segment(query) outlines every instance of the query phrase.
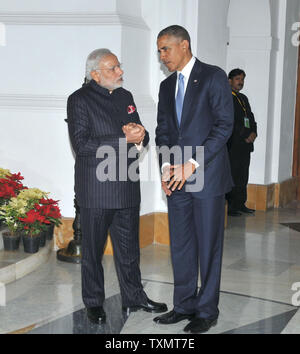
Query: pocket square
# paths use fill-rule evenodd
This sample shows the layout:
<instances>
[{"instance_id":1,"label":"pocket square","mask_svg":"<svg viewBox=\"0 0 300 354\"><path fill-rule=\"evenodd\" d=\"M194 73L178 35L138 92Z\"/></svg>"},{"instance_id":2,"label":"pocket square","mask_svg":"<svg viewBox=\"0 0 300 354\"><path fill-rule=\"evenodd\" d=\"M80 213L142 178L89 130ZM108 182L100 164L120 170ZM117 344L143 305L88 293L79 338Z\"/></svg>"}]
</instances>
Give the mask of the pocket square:
<instances>
[{"instance_id":1,"label":"pocket square","mask_svg":"<svg viewBox=\"0 0 300 354\"><path fill-rule=\"evenodd\" d=\"M134 113L136 109L133 105L129 105L127 108L128 115L129 114L130 114Z\"/></svg>"}]
</instances>

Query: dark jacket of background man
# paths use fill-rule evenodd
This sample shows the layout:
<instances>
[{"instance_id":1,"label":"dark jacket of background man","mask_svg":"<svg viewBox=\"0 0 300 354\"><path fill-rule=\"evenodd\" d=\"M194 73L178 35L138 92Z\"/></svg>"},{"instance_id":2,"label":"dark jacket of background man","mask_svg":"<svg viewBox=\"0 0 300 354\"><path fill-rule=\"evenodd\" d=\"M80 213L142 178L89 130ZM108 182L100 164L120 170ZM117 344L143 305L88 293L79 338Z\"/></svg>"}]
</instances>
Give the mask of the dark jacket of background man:
<instances>
[{"instance_id":1,"label":"dark jacket of background man","mask_svg":"<svg viewBox=\"0 0 300 354\"><path fill-rule=\"evenodd\" d=\"M244 85L245 74L243 70L235 69L229 73L229 81L232 87L232 95L234 107L234 126L232 134L227 143L231 167L231 172L234 183L234 187L226 196L228 203L228 214L232 216L239 216L243 213L251 214L255 211L244 206L247 200L247 186L249 177L250 155L254 150L254 145L253 143L257 136L257 125L248 100L247 96L240 92ZM245 124L245 118L248 118L249 122Z\"/></svg>"}]
</instances>

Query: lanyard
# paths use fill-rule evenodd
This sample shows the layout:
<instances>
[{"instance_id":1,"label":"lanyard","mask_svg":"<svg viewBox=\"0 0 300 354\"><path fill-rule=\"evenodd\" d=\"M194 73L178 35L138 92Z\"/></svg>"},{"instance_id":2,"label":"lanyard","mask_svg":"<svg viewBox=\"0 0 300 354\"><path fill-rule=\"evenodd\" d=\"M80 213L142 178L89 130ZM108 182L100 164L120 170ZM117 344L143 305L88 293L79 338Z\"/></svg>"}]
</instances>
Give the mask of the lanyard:
<instances>
[{"instance_id":1,"label":"lanyard","mask_svg":"<svg viewBox=\"0 0 300 354\"><path fill-rule=\"evenodd\" d=\"M246 106L243 100L241 99L240 101L240 99L234 91L232 91L232 95L236 97L240 105L244 111L246 116L247 116L246 107Z\"/></svg>"}]
</instances>

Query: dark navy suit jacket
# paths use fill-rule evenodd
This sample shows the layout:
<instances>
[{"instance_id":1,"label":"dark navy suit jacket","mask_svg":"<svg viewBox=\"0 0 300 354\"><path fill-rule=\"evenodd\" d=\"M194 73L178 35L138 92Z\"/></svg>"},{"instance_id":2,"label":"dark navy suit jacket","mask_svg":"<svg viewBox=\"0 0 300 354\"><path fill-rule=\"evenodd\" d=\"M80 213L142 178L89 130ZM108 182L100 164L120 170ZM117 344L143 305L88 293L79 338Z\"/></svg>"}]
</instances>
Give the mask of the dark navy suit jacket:
<instances>
[{"instance_id":1,"label":"dark navy suit jacket","mask_svg":"<svg viewBox=\"0 0 300 354\"><path fill-rule=\"evenodd\" d=\"M178 124L175 105L175 92L177 76L176 72L163 81L160 86L156 134L156 145L159 147L165 145L170 148L177 145L183 149L186 146L192 146L192 151L184 163L191 158L196 159L196 148L199 146L204 146L204 188L198 192L193 192L194 196L198 198L203 198L212 197L224 194L232 189L232 180L228 155L226 144L232 133L234 117L232 97L231 91L226 74L223 70L218 67L202 63L197 58L190 76L185 95L180 127ZM168 161L164 161L160 157L160 165Z\"/></svg>"},{"instance_id":2,"label":"dark navy suit jacket","mask_svg":"<svg viewBox=\"0 0 300 354\"><path fill-rule=\"evenodd\" d=\"M67 108L69 134L73 149L76 155L75 170L75 191L77 200L80 207L91 208L114 209L134 207L140 205L140 185L139 180L135 181L127 180L120 180L119 175L119 162L121 158L127 160L128 167L138 159L138 152L136 149L136 156L129 159L127 153L130 148L135 148L135 144L125 144L126 150L119 151L119 139L123 137L123 143L125 143L125 136L122 130L122 126L131 122L142 124L138 115L134 101L131 93L123 88L119 88L115 90L110 94L108 90L100 86L93 80L92 81L73 93L68 99ZM96 171L99 164L108 160L106 154L101 158L97 158L96 154L98 147L109 146L113 148L116 153L116 160L110 158L110 163L113 163L116 173L116 181L109 180L101 181L97 178ZM146 146L149 141L149 135L147 131L142 145ZM132 109L127 108L132 105L135 109L132 114Z\"/></svg>"}]
</instances>

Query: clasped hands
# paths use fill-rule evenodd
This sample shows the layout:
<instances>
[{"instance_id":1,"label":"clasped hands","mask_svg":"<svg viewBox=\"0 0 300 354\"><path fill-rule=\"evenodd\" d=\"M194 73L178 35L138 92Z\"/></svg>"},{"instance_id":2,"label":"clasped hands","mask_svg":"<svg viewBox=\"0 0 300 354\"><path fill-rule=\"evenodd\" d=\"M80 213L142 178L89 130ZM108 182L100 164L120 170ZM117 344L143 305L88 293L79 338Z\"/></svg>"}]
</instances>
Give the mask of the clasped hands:
<instances>
[{"instance_id":1,"label":"clasped hands","mask_svg":"<svg viewBox=\"0 0 300 354\"><path fill-rule=\"evenodd\" d=\"M196 168L194 164L189 161L185 163L177 165L170 165L164 166L162 176L161 182L162 184L162 188L167 196L170 196L175 189L181 190L186 181L194 172Z\"/></svg>"},{"instance_id":2,"label":"clasped hands","mask_svg":"<svg viewBox=\"0 0 300 354\"><path fill-rule=\"evenodd\" d=\"M125 133L127 143L129 143L140 144L143 140L145 136L145 129L142 125L135 123L131 122L126 125L125 124L122 128L124 135Z\"/></svg>"}]
</instances>

